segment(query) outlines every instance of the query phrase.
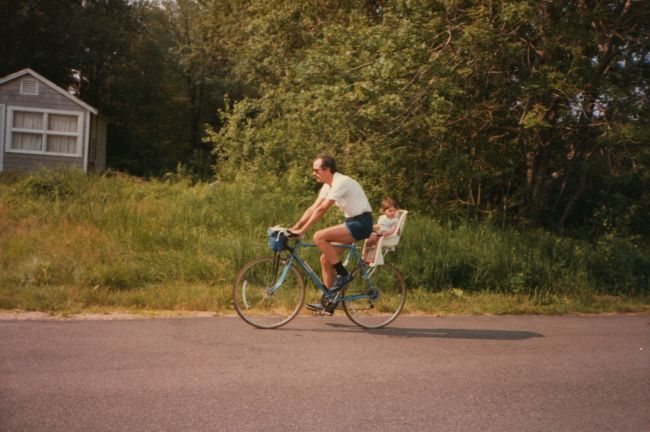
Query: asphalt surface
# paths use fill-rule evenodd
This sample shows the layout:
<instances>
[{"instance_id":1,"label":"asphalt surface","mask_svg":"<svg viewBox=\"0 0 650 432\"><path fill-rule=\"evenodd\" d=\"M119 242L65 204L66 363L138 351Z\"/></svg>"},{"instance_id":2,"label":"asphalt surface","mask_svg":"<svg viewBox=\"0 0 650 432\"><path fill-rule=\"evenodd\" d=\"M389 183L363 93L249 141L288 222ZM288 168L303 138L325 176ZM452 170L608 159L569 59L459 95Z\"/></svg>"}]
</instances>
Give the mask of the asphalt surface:
<instances>
[{"instance_id":1,"label":"asphalt surface","mask_svg":"<svg viewBox=\"0 0 650 432\"><path fill-rule=\"evenodd\" d=\"M0 431L484 431L650 431L650 316L615 316L401 317L386 330L361 331L341 315L333 317L301 317L280 330L256 330L235 317L87 321L83 320L0 321Z\"/></svg>"}]
</instances>

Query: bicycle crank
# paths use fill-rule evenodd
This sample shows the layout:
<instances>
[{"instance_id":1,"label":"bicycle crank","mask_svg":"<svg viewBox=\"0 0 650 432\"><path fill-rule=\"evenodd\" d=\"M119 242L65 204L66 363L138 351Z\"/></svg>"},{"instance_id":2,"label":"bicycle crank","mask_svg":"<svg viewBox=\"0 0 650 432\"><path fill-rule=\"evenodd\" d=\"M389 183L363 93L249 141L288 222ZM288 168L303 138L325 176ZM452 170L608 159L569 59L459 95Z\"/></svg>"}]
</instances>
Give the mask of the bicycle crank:
<instances>
[{"instance_id":1,"label":"bicycle crank","mask_svg":"<svg viewBox=\"0 0 650 432\"><path fill-rule=\"evenodd\" d=\"M337 293L331 301L325 294L322 295L320 299L320 303L323 308L321 314L327 314L331 315L337 307L338 305L338 299L341 293Z\"/></svg>"}]
</instances>

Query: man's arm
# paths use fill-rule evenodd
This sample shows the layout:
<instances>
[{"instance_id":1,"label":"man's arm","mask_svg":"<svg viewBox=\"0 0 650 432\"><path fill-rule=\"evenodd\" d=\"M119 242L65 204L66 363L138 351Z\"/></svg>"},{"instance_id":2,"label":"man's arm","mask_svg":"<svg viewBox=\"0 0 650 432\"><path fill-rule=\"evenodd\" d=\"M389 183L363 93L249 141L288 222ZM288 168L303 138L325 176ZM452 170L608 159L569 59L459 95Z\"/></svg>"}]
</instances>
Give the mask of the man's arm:
<instances>
[{"instance_id":1,"label":"man's arm","mask_svg":"<svg viewBox=\"0 0 650 432\"><path fill-rule=\"evenodd\" d=\"M335 202L334 200L319 197L305 212L298 222L289 230L292 232L299 235L304 235L327 211Z\"/></svg>"},{"instance_id":2,"label":"man's arm","mask_svg":"<svg viewBox=\"0 0 650 432\"><path fill-rule=\"evenodd\" d=\"M306 210L300 219L289 229L292 231L296 231L303 227L309 219L315 210L320 204L323 200L323 198L318 197L314 203L309 207Z\"/></svg>"}]
</instances>

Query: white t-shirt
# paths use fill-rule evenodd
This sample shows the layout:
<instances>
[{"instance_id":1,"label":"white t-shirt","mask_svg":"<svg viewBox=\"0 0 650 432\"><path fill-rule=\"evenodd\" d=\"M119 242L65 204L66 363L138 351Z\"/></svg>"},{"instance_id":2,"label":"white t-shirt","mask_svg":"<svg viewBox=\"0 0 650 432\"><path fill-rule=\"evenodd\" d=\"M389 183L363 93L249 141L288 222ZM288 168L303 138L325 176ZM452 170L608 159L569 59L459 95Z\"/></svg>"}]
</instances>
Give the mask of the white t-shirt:
<instances>
[{"instance_id":1,"label":"white t-shirt","mask_svg":"<svg viewBox=\"0 0 650 432\"><path fill-rule=\"evenodd\" d=\"M347 176L336 172L333 176L332 185L323 184L318 197L322 198L334 200L336 204L343 212L346 218L357 216L363 213L372 211L370 204L364 192L359 183Z\"/></svg>"},{"instance_id":2,"label":"white t-shirt","mask_svg":"<svg viewBox=\"0 0 650 432\"><path fill-rule=\"evenodd\" d=\"M378 219L379 230L379 234L380 233L390 232L393 228L395 224L397 224L399 217L390 218L385 215L380 215Z\"/></svg>"}]
</instances>

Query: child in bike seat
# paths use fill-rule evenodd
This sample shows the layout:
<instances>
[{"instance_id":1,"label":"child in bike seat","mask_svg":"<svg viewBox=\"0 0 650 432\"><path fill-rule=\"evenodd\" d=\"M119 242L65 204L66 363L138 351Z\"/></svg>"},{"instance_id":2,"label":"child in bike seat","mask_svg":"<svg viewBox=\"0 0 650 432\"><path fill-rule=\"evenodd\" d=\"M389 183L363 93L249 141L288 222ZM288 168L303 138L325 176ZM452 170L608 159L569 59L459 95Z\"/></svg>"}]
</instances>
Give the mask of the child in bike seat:
<instances>
[{"instance_id":1,"label":"child in bike seat","mask_svg":"<svg viewBox=\"0 0 650 432\"><path fill-rule=\"evenodd\" d=\"M373 227L373 232L370 237L366 240L364 257L363 258L366 263L371 263L371 258L374 254L374 247L381 236L390 236L395 232L398 226L398 210L399 210L397 202L393 198L387 197L382 202L380 210L381 214L378 219L377 223Z\"/></svg>"}]
</instances>

